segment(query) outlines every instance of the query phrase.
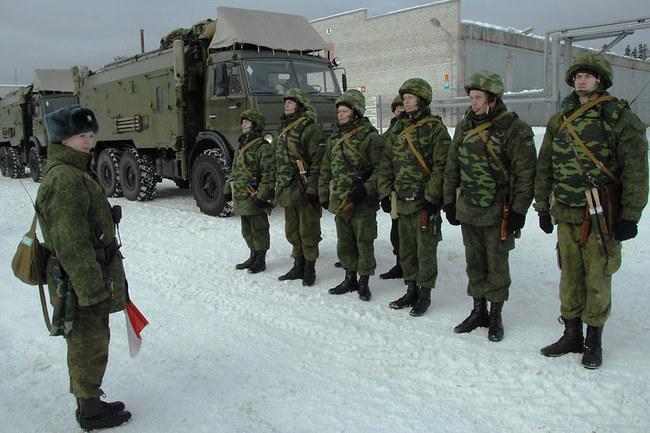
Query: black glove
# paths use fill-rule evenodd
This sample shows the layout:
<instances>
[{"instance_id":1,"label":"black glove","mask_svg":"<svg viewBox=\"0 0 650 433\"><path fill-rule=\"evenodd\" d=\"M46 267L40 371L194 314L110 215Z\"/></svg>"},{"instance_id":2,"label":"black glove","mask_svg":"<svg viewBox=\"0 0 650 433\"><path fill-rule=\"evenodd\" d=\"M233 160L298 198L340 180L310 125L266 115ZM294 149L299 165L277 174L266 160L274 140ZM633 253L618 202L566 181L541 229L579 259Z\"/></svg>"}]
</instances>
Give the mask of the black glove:
<instances>
[{"instance_id":1,"label":"black glove","mask_svg":"<svg viewBox=\"0 0 650 433\"><path fill-rule=\"evenodd\" d=\"M320 206L320 204L319 197L316 195L312 195L314 194L307 193L307 199L309 203L312 207L316 207Z\"/></svg>"},{"instance_id":2,"label":"black glove","mask_svg":"<svg viewBox=\"0 0 650 433\"><path fill-rule=\"evenodd\" d=\"M437 214L440 210L440 205L436 204L430 202L425 199L423 202L423 210L427 211L430 215Z\"/></svg>"},{"instance_id":3,"label":"black glove","mask_svg":"<svg viewBox=\"0 0 650 433\"><path fill-rule=\"evenodd\" d=\"M619 241L624 241L636 237L638 232L637 223L633 221L621 219L616 223L615 235L615 239Z\"/></svg>"},{"instance_id":4,"label":"black glove","mask_svg":"<svg viewBox=\"0 0 650 433\"><path fill-rule=\"evenodd\" d=\"M541 211L543 212L539 212L539 226L543 232L544 231L547 235L553 232L553 227L550 215L547 211Z\"/></svg>"},{"instance_id":5,"label":"black glove","mask_svg":"<svg viewBox=\"0 0 650 433\"><path fill-rule=\"evenodd\" d=\"M357 184L348 195L348 198L351 202L356 204L359 203L367 197L367 192L365 188L362 184Z\"/></svg>"},{"instance_id":6,"label":"black glove","mask_svg":"<svg viewBox=\"0 0 650 433\"><path fill-rule=\"evenodd\" d=\"M460 225L461 223L460 221L456 219L456 207L454 203L452 203L444 205L443 209L447 220L451 225L456 226Z\"/></svg>"},{"instance_id":7,"label":"black glove","mask_svg":"<svg viewBox=\"0 0 650 433\"><path fill-rule=\"evenodd\" d=\"M326 202L321 202L321 206L324 210L328 210L329 206L329 201L324 201Z\"/></svg>"},{"instance_id":8,"label":"black glove","mask_svg":"<svg viewBox=\"0 0 650 433\"><path fill-rule=\"evenodd\" d=\"M232 193L225 193L224 196L224 200L227 202L231 202L233 200Z\"/></svg>"},{"instance_id":9,"label":"black glove","mask_svg":"<svg viewBox=\"0 0 650 433\"><path fill-rule=\"evenodd\" d=\"M517 212L512 211L508 217L507 230L510 232L514 232L523 228L525 223L525 216Z\"/></svg>"},{"instance_id":10,"label":"black glove","mask_svg":"<svg viewBox=\"0 0 650 433\"><path fill-rule=\"evenodd\" d=\"M255 199L255 206L259 208L263 209L272 204L269 202L258 199Z\"/></svg>"},{"instance_id":11,"label":"black glove","mask_svg":"<svg viewBox=\"0 0 650 433\"><path fill-rule=\"evenodd\" d=\"M383 198L380 203L381 209L386 213L390 213L391 211L391 205L389 196L387 196Z\"/></svg>"}]
</instances>

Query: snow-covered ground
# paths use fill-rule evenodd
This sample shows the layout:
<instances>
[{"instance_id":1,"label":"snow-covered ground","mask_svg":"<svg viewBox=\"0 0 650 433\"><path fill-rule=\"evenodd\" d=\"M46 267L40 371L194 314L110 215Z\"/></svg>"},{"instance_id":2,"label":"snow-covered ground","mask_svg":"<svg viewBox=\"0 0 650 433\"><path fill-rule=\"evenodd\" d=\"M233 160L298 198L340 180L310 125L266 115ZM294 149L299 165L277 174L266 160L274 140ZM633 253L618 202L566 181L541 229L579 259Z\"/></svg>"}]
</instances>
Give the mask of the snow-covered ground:
<instances>
[{"instance_id":1,"label":"snow-covered ground","mask_svg":"<svg viewBox=\"0 0 650 433\"><path fill-rule=\"evenodd\" d=\"M130 359L123 313L111 316L111 355L104 383L107 398L123 400L134 417L118 431L146 433L173 432L250 432L388 432L650 432L650 412L648 408L650 337L648 266L650 259L650 217L642 217L637 238L625 242L623 266L614 277L612 314L604 329L604 365L599 371L584 370L576 353L553 359L542 357L538 349L560 338L558 287L559 275L555 255L555 235L543 235L532 210L511 258L512 284L510 298L504 309L505 340L496 344L488 341L484 327L466 335L455 335L452 328L467 316L473 304L466 294L465 262L460 229L444 223L438 258L440 274L428 314L418 318L388 308L388 302L402 295L405 286L400 281L371 278L372 301L362 303L355 294L332 296L326 291L342 280L343 271L334 267L336 237L332 214L322 218L323 236L315 286L306 289L299 281L278 282L277 277L291 267L290 248L284 237L283 211L276 208L271 217L272 243L266 272L254 276L233 267L248 255L237 218L213 218L200 213L190 193L165 180L153 201L141 203L110 199L124 208L121 235L132 299L151 323L143 332L144 345L137 359ZM10 270L11 257L34 212L20 181L1 177L0 182L0 285L3 295L0 333L2 380L0 387L0 432L79 432L74 416L74 398L69 394L64 340L47 336L36 289L17 281ZM389 238L389 215L378 213L379 237L375 244L379 275L394 264ZM39 187L28 178L21 181L34 198ZM536 128L536 141L539 146L544 128Z\"/></svg>"}]
</instances>

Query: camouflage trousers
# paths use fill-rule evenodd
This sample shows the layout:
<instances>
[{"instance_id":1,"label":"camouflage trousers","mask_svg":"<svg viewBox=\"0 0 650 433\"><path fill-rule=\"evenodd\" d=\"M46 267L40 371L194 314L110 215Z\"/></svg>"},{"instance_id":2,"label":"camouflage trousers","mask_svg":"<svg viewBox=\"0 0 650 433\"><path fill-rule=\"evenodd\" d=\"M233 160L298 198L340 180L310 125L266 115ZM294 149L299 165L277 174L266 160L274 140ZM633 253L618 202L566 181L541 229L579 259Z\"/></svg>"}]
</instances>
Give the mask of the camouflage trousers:
<instances>
[{"instance_id":1,"label":"camouflage trousers","mask_svg":"<svg viewBox=\"0 0 650 433\"><path fill-rule=\"evenodd\" d=\"M466 271L468 278L467 294L474 298L484 298L491 302L500 302L508 300L511 281L509 269L509 251L515 248L514 234L510 232L505 240L501 240L500 225L484 226L478 226L462 223L461 228L465 250L466 264Z\"/></svg>"},{"instance_id":2,"label":"camouflage trousers","mask_svg":"<svg viewBox=\"0 0 650 433\"><path fill-rule=\"evenodd\" d=\"M85 399L99 397L104 395L101 385L108 361L108 354L110 337L109 318L107 311L95 316L96 309L93 305L88 307L77 307L74 318L73 328L70 338L66 339L67 345L67 360L70 379L70 391L76 398Z\"/></svg>"},{"instance_id":3,"label":"camouflage trousers","mask_svg":"<svg viewBox=\"0 0 650 433\"><path fill-rule=\"evenodd\" d=\"M285 215L285 235L287 240L292 246L292 258L304 257L308 261L315 261L319 255L319 250L318 246L321 239L321 230L320 219L322 214L322 210L320 206L312 208L305 206L284 207Z\"/></svg>"},{"instance_id":4,"label":"camouflage trousers","mask_svg":"<svg viewBox=\"0 0 650 433\"><path fill-rule=\"evenodd\" d=\"M437 244L442 240L440 215L436 215L432 220L428 221L426 229L422 229L422 212L419 211L408 215L400 214L398 219L399 239L399 255L405 281L415 281L418 286L428 288L434 288L438 273L437 260Z\"/></svg>"},{"instance_id":5,"label":"camouflage trousers","mask_svg":"<svg viewBox=\"0 0 650 433\"><path fill-rule=\"evenodd\" d=\"M559 222L558 227L558 242L557 246L558 262L561 271L560 286L561 315L566 319L580 318L586 324L597 327L603 326L611 312L611 277L621 267L621 242L611 239L613 257L602 256L599 250L595 235L592 230L588 238L585 248L578 246L581 232L581 225Z\"/></svg>"},{"instance_id":6,"label":"camouflage trousers","mask_svg":"<svg viewBox=\"0 0 650 433\"><path fill-rule=\"evenodd\" d=\"M248 215L241 215L241 229L242 235L249 249L253 251L267 251L270 247L270 237L269 230L270 226L267 213L262 214Z\"/></svg>"},{"instance_id":7,"label":"camouflage trousers","mask_svg":"<svg viewBox=\"0 0 650 433\"><path fill-rule=\"evenodd\" d=\"M337 233L337 255L344 269L356 271L360 275L374 275L376 266L376 261L374 253L374 241L377 236L376 210L366 208L356 210L348 223L345 218L338 216L335 217L335 222Z\"/></svg>"}]
</instances>

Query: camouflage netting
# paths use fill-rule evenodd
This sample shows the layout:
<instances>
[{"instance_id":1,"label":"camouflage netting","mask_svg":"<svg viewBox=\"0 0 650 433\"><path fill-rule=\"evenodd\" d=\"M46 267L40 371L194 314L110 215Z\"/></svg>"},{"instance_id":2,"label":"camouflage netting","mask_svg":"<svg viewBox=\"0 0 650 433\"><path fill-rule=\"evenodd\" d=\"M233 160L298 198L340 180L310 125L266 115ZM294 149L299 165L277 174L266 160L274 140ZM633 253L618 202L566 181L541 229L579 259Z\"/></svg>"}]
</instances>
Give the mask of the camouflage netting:
<instances>
[{"instance_id":1,"label":"camouflage netting","mask_svg":"<svg viewBox=\"0 0 650 433\"><path fill-rule=\"evenodd\" d=\"M216 21L209 19L198 22L188 29L180 28L172 31L160 40L160 49L170 49L173 45L173 41L179 39L183 40L184 45L190 45L201 39L211 39L214 34L216 26Z\"/></svg>"}]
</instances>

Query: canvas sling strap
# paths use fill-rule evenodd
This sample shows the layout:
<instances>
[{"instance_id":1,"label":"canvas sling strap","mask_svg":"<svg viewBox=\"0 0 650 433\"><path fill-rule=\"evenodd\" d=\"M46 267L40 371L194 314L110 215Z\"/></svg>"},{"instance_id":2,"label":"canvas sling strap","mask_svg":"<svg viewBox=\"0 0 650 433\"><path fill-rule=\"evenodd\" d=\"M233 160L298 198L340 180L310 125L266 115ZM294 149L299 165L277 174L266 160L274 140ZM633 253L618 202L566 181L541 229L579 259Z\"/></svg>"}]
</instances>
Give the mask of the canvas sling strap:
<instances>
[{"instance_id":1,"label":"canvas sling strap","mask_svg":"<svg viewBox=\"0 0 650 433\"><path fill-rule=\"evenodd\" d=\"M51 330L51 323L47 306L47 301L46 299L44 285L39 283L39 295L44 319L48 332ZM30 230L30 233L35 234L38 217L38 212L34 205L35 213Z\"/></svg>"},{"instance_id":2,"label":"canvas sling strap","mask_svg":"<svg viewBox=\"0 0 650 433\"><path fill-rule=\"evenodd\" d=\"M505 150L503 143L490 135L488 140L488 132L481 133L491 126L495 120L497 120L503 117L508 113L505 110L491 121L483 124L478 127L471 130L465 135L464 142L473 135L478 134L479 136L486 146L486 147L497 164L503 172L508 180L510 179L509 173L502 161L498 157L495 152L489 140L495 141L494 142L499 145L501 149Z\"/></svg>"},{"instance_id":3,"label":"canvas sling strap","mask_svg":"<svg viewBox=\"0 0 650 433\"><path fill-rule=\"evenodd\" d=\"M287 140L287 144L290 149L298 158L302 167L306 170L308 170L309 166L304 159L299 153L295 147L291 142L287 133L296 126L303 120L307 117L301 117L296 120L283 129L280 136L286 136Z\"/></svg>"},{"instance_id":4,"label":"canvas sling strap","mask_svg":"<svg viewBox=\"0 0 650 433\"><path fill-rule=\"evenodd\" d=\"M355 134L364 128L364 125L362 125L358 127L342 136L334 145L332 148L332 153L336 149L344 142L347 143L347 140L353 136ZM362 156L358 151L356 153L363 158L363 154ZM353 149L355 149L351 146L348 146Z\"/></svg>"},{"instance_id":5,"label":"canvas sling strap","mask_svg":"<svg viewBox=\"0 0 650 433\"><path fill-rule=\"evenodd\" d=\"M426 164L422 156L415 148L409 133L413 130L427 123L432 122L440 122L440 120L434 117L430 118L423 119L412 125L404 129L400 134L404 142L418 161L421 169L427 177L431 175L431 171Z\"/></svg>"},{"instance_id":6,"label":"canvas sling strap","mask_svg":"<svg viewBox=\"0 0 650 433\"><path fill-rule=\"evenodd\" d=\"M255 144L260 142L264 139L259 137L257 138L252 140L247 143L240 149L239 158L242 167L246 173L250 176L252 176L252 173L247 166L245 162L244 155L245 151Z\"/></svg>"}]
</instances>

